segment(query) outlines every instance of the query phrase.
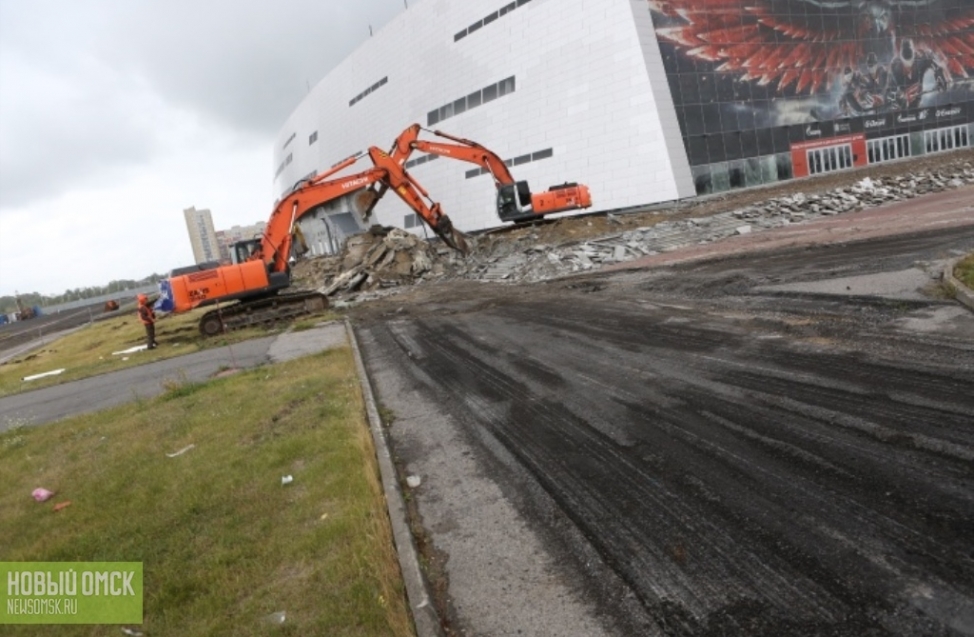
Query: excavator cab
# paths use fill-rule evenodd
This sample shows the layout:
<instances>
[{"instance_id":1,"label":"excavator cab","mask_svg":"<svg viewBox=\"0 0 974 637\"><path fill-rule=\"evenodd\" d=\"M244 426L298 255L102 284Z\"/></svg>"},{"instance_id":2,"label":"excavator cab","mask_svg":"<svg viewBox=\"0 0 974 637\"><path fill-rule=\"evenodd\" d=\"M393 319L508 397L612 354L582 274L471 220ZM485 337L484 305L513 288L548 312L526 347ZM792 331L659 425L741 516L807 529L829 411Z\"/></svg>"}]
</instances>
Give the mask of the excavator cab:
<instances>
[{"instance_id":1,"label":"excavator cab","mask_svg":"<svg viewBox=\"0 0 974 637\"><path fill-rule=\"evenodd\" d=\"M234 264L239 264L248 261L254 253L258 251L261 241L259 238L254 238L237 242L233 244L233 252L231 256Z\"/></svg>"},{"instance_id":2,"label":"excavator cab","mask_svg":"<svg viewBox=\"0 0 974 637\"><path fill-rule=\"evenodd\" d=\"M502 221L510 221L515 222L530 219L535 217L532 205L532 195L527 181L522 181L500 186L497 192L497 209L498 215Z\"/></svg>"}]
</instances>

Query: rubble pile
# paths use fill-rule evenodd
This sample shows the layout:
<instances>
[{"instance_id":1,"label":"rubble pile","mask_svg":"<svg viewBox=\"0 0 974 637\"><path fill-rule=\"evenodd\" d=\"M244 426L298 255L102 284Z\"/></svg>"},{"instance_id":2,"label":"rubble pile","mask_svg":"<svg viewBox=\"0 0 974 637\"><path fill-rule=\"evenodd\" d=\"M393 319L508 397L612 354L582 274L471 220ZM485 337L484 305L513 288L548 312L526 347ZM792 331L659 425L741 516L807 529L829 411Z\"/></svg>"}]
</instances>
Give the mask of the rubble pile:
<instances>
[{"instance_id":1,"label":"rubble pile","mask_svg":"<svg viewBox=\"0 0 974 637\"><path fill-rule=\"evenodd\" d=\"M884 178L864 178L853 185L815 194L798 193L769 199L760 203L706 217L683 219L667 219L651 225L595 238L562 241L551 245L541 243L537 232L513 236L505 233L487 234L467 238L472 251L464 257L437 242L432 244L400 229L375 228L364 234L350 238L340 259L333 258L330 272L325 273L324 293L330 295L381 291L431 280L472 280L506 282L536 282L675 249L683 246L716 241L730 236L868 208L929 193L974 184L974 166L965 162L936 171ZM619 221L619 217L609 214L608 221Z\"/></svg>"},{"instance_id":2,"label":"rubble pile","mask_svg":"<svg viewBox=\"0 0 974 637\"><path fill-rule=\"evenodd\" d=\"M428 277L442 276L445 271L444 264L437 258L436 249L426 241L401 229L373 226L369 231L349 238L346 242L339 258L330 260L331 270L323 272L326 282L321 290L326 295L376 290L415 283Z\"/></svg>"}]
</instances>

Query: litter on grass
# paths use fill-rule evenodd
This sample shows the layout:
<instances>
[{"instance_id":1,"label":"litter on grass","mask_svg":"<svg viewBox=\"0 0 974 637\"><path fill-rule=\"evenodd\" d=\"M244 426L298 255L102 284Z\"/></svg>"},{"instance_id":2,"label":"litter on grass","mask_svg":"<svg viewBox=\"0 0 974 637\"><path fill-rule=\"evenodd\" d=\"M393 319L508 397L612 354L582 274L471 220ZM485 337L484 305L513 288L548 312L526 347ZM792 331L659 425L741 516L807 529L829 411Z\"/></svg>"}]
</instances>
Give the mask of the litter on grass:
<instances>
[{"instance_id":1,"label":"litter on grass","mask_svg":"<svg viewBox=\"0 0 974 637\"><path fill-rule=\"evenodd\" d=\"M139 346L132 347L125 350L117 351L112 353L112 355L121 355L135 353L141 351L147 350L147 345L141 345Z\"/></svg>"},{"instance_id":2,"label":"litter on grass","mask_svg":"<svg viewBox=\"0 0 974 637\"><path fill-rule=\"evenodd\" d=\"M39 487L32 492L32 496L36 502L44 502L48 500L56 494L51 491L44 488Z\"/></svg>"},{"instance_id":3,"label":"litter on grass","mask_svg":"<svg viewBox=\"0 0 974 637\"><path fill-rule=\"evenodd\" d=\"M292 483L293 481L293 476L291 475L286 475L281 477L281 484L283 485L287 485Z\"/></svg>"},{"instance_id":4,"label":"litter on grass","mask_svg":"<svg viewBox=\"0 0 974 637\"><path fill-rule=\"evenodd\" d=\"M64 501L58 503L54 505L53 510L54 512L58 512L72 505L72 501Z\"/></svg>"},{"instance_id":5,"label":"litter on grass","mask_svg":"<svg viewBox=\"0 0 974 637\"><path fill-rule=\"evenodd\" d=\"M281 625L285 623L286 617L286 613L287 612L283 611L272 613L264 617L264 622L274 625Z\"/></svg>"},{"instance_id":6,"label":"litter on grass","mask_svg":"<svg viewBox=\"0 0 974 637\"><path fill-rule=\"evenodd\" d=\"M64 372L65 370L64 368L55 370L37 374L23 377L22 381L26 382L45 377L51 376L58 375Z\"/></svg>"},{"instance_id":7,"label":"litter on grass","mask_svg":"<svg viewBox=\"0 0 974 637\"><path fill-rule=\"evenodd\" d=\"M166 453L167 458L174 458L179 456L194 448L195 448L195 444L191 444L173 453Z\"/></svg>"}]
</instances>

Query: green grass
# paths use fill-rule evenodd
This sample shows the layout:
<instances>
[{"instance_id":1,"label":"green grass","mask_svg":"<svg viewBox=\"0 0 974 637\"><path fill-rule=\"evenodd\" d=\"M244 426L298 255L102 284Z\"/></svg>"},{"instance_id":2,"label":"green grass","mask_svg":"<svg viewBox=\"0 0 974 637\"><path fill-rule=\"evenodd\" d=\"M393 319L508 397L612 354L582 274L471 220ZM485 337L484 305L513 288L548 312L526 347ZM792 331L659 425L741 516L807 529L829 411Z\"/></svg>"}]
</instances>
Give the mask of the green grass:
<instances>
[{"instance_id":1,"label":"green grass","mask_svg":"<svg viewBox=\"0 0 974 637\"><path fill-rule=\"evenodd\" d=\"M957 263L954 268L954 276L968 288L970 289L974 289L974 253L966 257Z\"/></svg>"},{"instance_id":2,"label":"green grass","mask_svg":"<svg viewBox=\"0 0 974 637\"><path fill-rule=\"evenodd\" d=\"M123 316L96 322L37 349L26 353L0 365L0 396L36 389L144 364L150 362L234 343L275 333L259 328L251 328L234 331L214 338L203 338L196 327L200 317L209 307L184 314L167 316L156 322L156 339L160 345L157 349L124 355L112 354L145 343L145 330L135 315ZM337 317L331 311L317 316L302 319L302 325L312 325ZM62 368L66 370L62 374L24 382L22 378Z\"/></svg>"},{"instance_id":3,"label":"green grass","mask_svg":"<svg viewBox=\"0 0 974 637\"><path fill-rule=\"evenodd\" d=\"M343 348L280 365L262 367L205 383L173 384L163 396L48 425L17 428L0 436L0 556L9 561L142 561L145 573L145 635L412 635L412 628L397 563L373 449L350 348ZM4 627L4 635L120 635L118 628L82 626ZM34 503L30 492L39 485L58 492L52 502ZM286 623L273 628L265 617L283 610ZM70 507L54 514L53 503L70 500ZM196 446L176 458L166 456L189 445ZM294 483L282 487L281 476L293 475Z\"/></svg>"}]
</instances>

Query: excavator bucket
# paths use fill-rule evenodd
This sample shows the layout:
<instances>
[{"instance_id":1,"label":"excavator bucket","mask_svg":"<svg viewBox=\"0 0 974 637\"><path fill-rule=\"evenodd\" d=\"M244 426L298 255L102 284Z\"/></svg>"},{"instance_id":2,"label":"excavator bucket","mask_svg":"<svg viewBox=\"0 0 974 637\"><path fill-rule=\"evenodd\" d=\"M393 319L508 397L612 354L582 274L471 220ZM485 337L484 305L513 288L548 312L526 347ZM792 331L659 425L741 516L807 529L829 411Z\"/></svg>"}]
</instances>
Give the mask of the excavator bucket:
<instances>
[{"instance_id":1,"label":"excavator bucket","mask_svg":"<svg viewBox=\"0 0 974 637\"><path fill-rule=\"evenodd\" d=\"M468 254L469 248L463 233L456 229L447 215L444 214L439 217L439 221L433 229L436 234L443 240L446 245L464 255ZM436 204L437 209L438 211L438 204Z\"/></svg>"},{"instance_id":2,"label":"excavator bucket","mask_svg":"<svg viewBox=\"0 0 974 637\"><path fill-rule=\"evenodd\" d=\"M469 250L464 234L451 226L448 230L437 228L436 232L444 242L448 246L464 255L468 254Z\"/></svg>"}]
</instances>

